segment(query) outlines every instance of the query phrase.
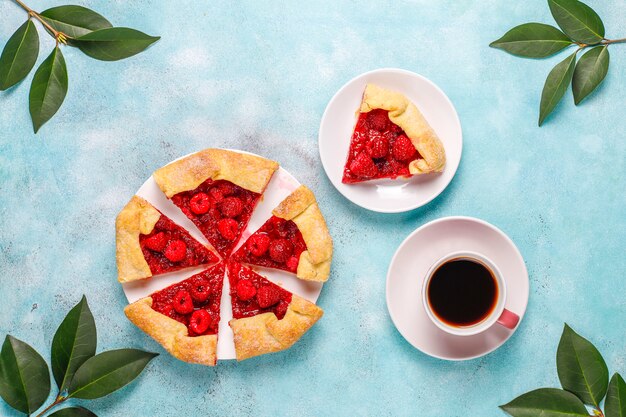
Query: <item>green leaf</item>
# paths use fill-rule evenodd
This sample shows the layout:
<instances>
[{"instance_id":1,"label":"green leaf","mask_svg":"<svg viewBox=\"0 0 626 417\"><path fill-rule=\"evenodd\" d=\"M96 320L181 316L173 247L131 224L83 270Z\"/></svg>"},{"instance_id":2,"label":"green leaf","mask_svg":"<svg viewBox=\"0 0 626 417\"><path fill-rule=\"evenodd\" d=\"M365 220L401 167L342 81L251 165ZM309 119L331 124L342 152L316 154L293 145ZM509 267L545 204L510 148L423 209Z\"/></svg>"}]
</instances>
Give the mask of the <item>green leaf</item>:
<instances>
[{"instance_id":1,"label":"green leaf","mask_svg":"<svg viewBox=\"0 0 626 417\"><path fill-rule=\"evenodd\" d=\"M74 43L79 49L87 55L98 60L109 61L114 61L124 59L139 53L161 38L151 36L136 30L128 28L119 28L115 27L98 30L82 36L76 39Z\"/></svg>"},{"instance_id":2,"label":"green leaf","mask_svg":"<svg viewBox=\"0 0 626 417\"><path fill-rule=\"evenodd\" d=\"M543 58L554 54L571 45L572 41L559 30L552 26L539 23L527 23L515 27L510 30L503 36L490 44L491 47L498 48L517 56L533 58Z\"/></svg>"},{"instance_id":3,"label":"green leaf","mask_svg":"<svg viewBox=\"0 0 626 417\"><path fill-rule=\"evenodd\" d=\"M30 90L29 103L31 117L35 133L57 112L63 102L67 92L68 86L68 76L65 61L60 49L58 45L49 56L39 67L34 76Z\"/></svg>"},{"instance_id":4,"label":"green leaf","mask_svg":"<svg viewBox=\"0 0 626 417\"><path fill-rule=\"evenodd\" d=\"M44 11L40 14L45 21L56 30L65 34L72 38L76 38L96 30L113 27L111 23L101 15L91 10L81 6L70 5L54 7Z\"/></svg>"},{"instance_id":5,"label":"green leaf","mask_svg":"<svg viewBox=\"0 0 626 417\"><path fill-rule=\"evenodd\" d=\"M605 33L605 29L602 21L596 12L589 6L577 0L548 0L549 7L554 18L565 34L575 41L587 44L595 44L600 42L604 37Z\"/></svg>"},{"instance_id":6,"label":"green leaf","mask_svg":"<svg viewBox=\"0 0 626 417\"><path fill-rule=\"evenodd\" d=\"M584 405L575 395L563 390L551 388L541 388L522 395L507 404L499 407L512 416L517 417L560 417L573 416L588 417L589 415Z\"/></svg>"},{"instance_id":7,"label":"green leaf","mask_svg":"<svg viewBox=\"0 0 626 417\"><path fill-rule=\"evenodd\" d=\"M609 385L608 392L605 402L605 417L626 417L626 384L624 380L620 375L616 373L612 377Z\"/></svg>"},{"instance_id":8,"label":"green leaf","mask_svg":"<svg viewBox=\"0 0 626 417\"><path fill-rule=\"evenodd\" d=\"M39 37L34 23L29 19L11 36L4 48L0 57L0 90L5 90L16 84L27 76L33 67L37 59L39 52Z\"/></svg>"},{"instance_id":9,"label":"green leaf","mask_svg":"<svg viewBox=\"0 0 626 417\"><path fill-rule=\"evenodd\" d=\"M565 93L572 79L576 60L576 52L558 64L549 73L543 88L540 105L540 109L539 126L541 126L546 118L554 109Z\"/></svg>"},{"instance_id":10,"label":"green leaf","mask_svg":"<svg viewBox=\"0 0 626 417\"><path fill-rule=\"evenodd\" d=\"M590 342L573 331L569 326L565 324L557 352L557 371L562 387L578 396L586 404L593 405L597 407L606 394L609 380L609 375L607 366L599 351Z\"/></svg>"},{"instance_id":11,"label":"green leaf","mask_svg":"<svg viewBox=\"0 0 626 417\"><path fill-rule=\"evenodd\" d=\"M47 417L96 417L98 416L86 408L80 407L67 407L69 408L64 408L53 413Z\"/></svg>"},{"instance_id":12,"label":"green leaf","mask_svg":"<svg viewBox=\"0 0 626 417\"><path fill-rule=\"evenodd\" d=\"M75 307L71 309L57 330L52 341L51 362L53 374L60 392L63 392L68 386L77 369L88 359L95 355L97 342L96 327L94 319L84 295L82 299Z\"/></svg>"},{"instance_id":13,"label":"green leaf","mask_svg":"<svg viewBox=\"0 0 626 417\"><path fill-rule=\"evenodd\" d=\"M151 359L159 354L133 349L120 349L101 353L87 360L76 372L69 388L68 396L83 399L93 399L105 396L123 387L128 384L138 376Z\"/></svg>"},{"instance_id":14,"label":"green leaf","mask_svg":"<svg viewBox=\"0 0 626 417\"><path fill-rule=\"evenodd\" d=\"M3 344L0 356L0 396L13 408L27 414L31 414L39 408L47 398L50 392L50 379L48 366L42 357L29 345L9 335L7 335Z\"/></svg>"},{"instance_id":15,"label":"green leaf","mask_svg":"<svg viewBox=\"0 0 626 417\"><path fill-rule=\"evenodd\" d=\"M573 76L572 87L576 106L597 88L603 81L608 71L610 58L607 46L599 46L591 49L582 56L576 66Z\"/></svg>"}]
</instances>

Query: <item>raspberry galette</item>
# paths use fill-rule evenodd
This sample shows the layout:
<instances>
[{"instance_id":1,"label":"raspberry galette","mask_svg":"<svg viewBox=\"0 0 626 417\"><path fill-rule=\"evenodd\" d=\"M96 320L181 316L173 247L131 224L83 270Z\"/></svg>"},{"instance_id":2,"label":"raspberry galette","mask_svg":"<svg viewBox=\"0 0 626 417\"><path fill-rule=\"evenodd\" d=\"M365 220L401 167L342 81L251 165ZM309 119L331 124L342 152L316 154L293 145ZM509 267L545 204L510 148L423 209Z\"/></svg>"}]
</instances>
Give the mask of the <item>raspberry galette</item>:
<instances>
[{"instance_id":1,"label":"raspberry galette","mask_svg":"<svg viewBox=\"0 0 626 417\"><path fill-rule=\"evenodd\" d=\"M306 187L302 185L293 192L272 211L272 217L265 222L262 227L252 234L242 246L233 255L231 259L248 264L283 270L294 273L301 279L316 281L327 281L329 274L332 255L332 241L324 219L320 211L313 193Z\"/></svg>"},{"instance_id":2,"label":"raspberry galette","mask_svg":"<svg viewBox=\"0 0 626 417\"><path fill-rule=\"evenodd\" d=\"M260 197L278 166L276 162L257 156L219 149L207 149L181 159L155 171L153 175L157 184L167 197L171 199L198 228L222 257L227 257L235 246L247 224Z\"/></svg>"},{"instance_id":3,"label":"raspberry galette","mask_svg":"<svg viewBox=\"0 0 626 417\"><path fill-rule=\"evenodd\" d=\"M228 265L228 277L230 285L233 318L229 323L234 335L234 341L237 360L242 360L263 354L280 351L290 347L308 331L323 314L323 310L314 304L272 283L262 276L236 262L232 261Z\"/></svg>"},{"instance_id":4,"label":"raspberry galette","mask_svg":"<svg viewBox=\"0 0 626 417\"><path fill-rule=\"evenodd\" d=\"M185 230L159 211L144 199L134 196L119 214L116 220L116 255L118 271L118 280L124 283L203 264L210 264L218 261L217 256L196 240Z\"/></svg>"},{"instance_id":5,"label":"raspberry galette","mask_svg":"<svg viewBox=\"0 0 626 417\"><path fill-rule=\"evenodd\" d=\"M443 171L446 161L444 148L439 138L416 106L410 100L400 93L382 88L373 84L368 84L365 89L351 141L342 181L347 184L385 178L391 179Z\"/></svg>"},{"instance_id":6,"label":"raspberry galette","mask_svg":"<svg viewBox=\"0 0 626 417\"><path fill-rule=\"evenodd\" d=\"M169 352L175 357L186 362L202 364L212 366L216 364L216 353L218 326L220 318L220 306L225 268L224 263L220 263L183 281L156 292L127 306L124 311L128 319L157 341Z\"/></svg>"}]
</instances>

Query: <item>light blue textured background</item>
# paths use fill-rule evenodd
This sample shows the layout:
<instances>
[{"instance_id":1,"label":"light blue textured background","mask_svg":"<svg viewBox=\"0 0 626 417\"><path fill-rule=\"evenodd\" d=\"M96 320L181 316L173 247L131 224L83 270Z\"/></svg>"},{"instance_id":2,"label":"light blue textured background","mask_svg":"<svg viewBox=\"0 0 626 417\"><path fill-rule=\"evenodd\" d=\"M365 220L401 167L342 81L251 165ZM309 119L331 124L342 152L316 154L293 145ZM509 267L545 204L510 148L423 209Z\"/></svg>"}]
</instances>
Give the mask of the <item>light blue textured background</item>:
<instances>
[{"instance_id":1,"label":"light blue textured background","mask_svg":"<svg viewBox=\"0 0 626 417\"><path fill-rule=\"evenodd\" d=\"M600 91L576 109L569 93L542 129L536 127L540 93L546 74L562 57L538 61L518 59L487 46L514 25L529 21L553 22L545 1L397 1L385 6L376 1L344 2L80 0L118 24L161 35L163 39L145 53L119 63L94 62L73 48L64 48L70 79L69 95L58 115L35 136L31 132L27 100L30 79L0 97L0 337L8 332L29 342L47 358L53 333L67 311L86 293L98 324L99 350L132 346L164 353L161 347L127 321L122 312L126 300L115 276L114 216L152 171L178 156L210 146L246 149L273 158L314 190L327 217L336 248L332 275L318 302L327 311L323 319L290 351L245 361L222 363L216 368L187 365L162 353L134 384L104 399L83 403L102 416L260 416L264 415L331 416L500 416L497 406L532 388L558 385L553 358L564 321L597 344L612 370L625 372L626 239L626 44L611 47L611 69ZM459 171L449 188L427 207L401 215L373 214L350 203L335 191L323 172L317 149L317 131L324 107L338 88L355 75L380 67L400 67L420 73L437 83L455 104L463 126L465 148ZM509 234L524 255L532 281L528 314L516 335L499 350L483 358L460 364L431 359L408 345L391 324L385 304L385 277L390 258L399 244L412 230L428 221L447 215L468 215L483 218ZM604 19L608 37L626 37L626 1L593 1L592 5ZM4 43L26 15L9 0L0 1L0 43ZM30 5L41 10L62 2L31 0ZM41 61L53 44L43 36ZM0 415L17 415L2 403Z\"/></svg>"}]
</instances>

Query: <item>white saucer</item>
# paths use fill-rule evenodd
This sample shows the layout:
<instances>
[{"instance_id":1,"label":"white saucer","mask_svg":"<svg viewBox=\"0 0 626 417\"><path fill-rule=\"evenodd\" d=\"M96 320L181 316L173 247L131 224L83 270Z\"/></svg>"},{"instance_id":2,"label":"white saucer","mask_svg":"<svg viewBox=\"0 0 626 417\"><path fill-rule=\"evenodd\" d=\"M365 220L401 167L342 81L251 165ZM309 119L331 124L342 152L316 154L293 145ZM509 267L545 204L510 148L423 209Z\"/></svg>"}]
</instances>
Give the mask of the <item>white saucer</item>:
<instances>
[{"instance_id":1,"label":"white saucer","mask_svg":"<svg viewBox=\"0 0 626 417\"><path fill-rule=\"evenodd\" d=\"M460 161L462 150L462 133L459 118L453 105L443 91L423 76L402 69L378 69L358 76L347 83L336 93L327 106L322 118L319 133L319 148L321 160L327 175L337 190L352 202L367 209L379 212L394 213L408 211L423 206L439 195L448 185L454 176ZM418 106L424 116L440 138L446 151L447 163L443 173L415 176L410 179L388 180L378 180L348 185L341 182L355 121L356 113L361 103L363 92L367 83L373 83L402 93Z\"/></svg>"},{"instance_id":2,"label":"white saucer","mask_svg":"<svg viewBox=\"0 0 626 417\"><path fill-rule=\"evenodd\" d=\"M279 167L267 187L262 199L258 204L239 242L237 248L271 216L272 209L301 184L285 169ZM195 239L209 246L208 242L197 227L165 196L151 176L140 188L136 194L147 200L164 214L188 231ZM197 267L150 278L149 279L122 284L124 292L129 302L133 302L150 294L187 278L207 268ZM225 278L222 294L220 313L221 320L219 325L217 353L219 360L225 360L236 359L232 331L228 323L232 317L232 309L229 291L229 281ZM279 270L258 268L261 274L289 291L298 295L312 302L317 300L321 292L322 283L301 280L291 274ZM236 151L243 153L253 154L248 152Z\"/></svg>"},{"instance_id":3,"label":"white saucer","mask_svg":"<svg viewBox=\"0 0 626 417\"><path fill-rule=\"evenodd\" d=\"M409 235L400 246L392 259L388 272L386 286L386 296L388 309L393 322L404 338L417 349L433 357L448 360L469 360L488 354L499 347L509 339L517 328L511 331L497 324L481 334L470 336L453 336L439 329L428 317L424 309L420 294L423 280L430 266L439 259L450 252L465 250L477 252L490 258L502 273L507 285L507 297L505 308L519 315L521 322L527 306L529 294L529 282L527 270L523 258L512 240L496 227L484 221L469 217L448 217L435 220L422 226Z\"/></svg>"}]
</instances>

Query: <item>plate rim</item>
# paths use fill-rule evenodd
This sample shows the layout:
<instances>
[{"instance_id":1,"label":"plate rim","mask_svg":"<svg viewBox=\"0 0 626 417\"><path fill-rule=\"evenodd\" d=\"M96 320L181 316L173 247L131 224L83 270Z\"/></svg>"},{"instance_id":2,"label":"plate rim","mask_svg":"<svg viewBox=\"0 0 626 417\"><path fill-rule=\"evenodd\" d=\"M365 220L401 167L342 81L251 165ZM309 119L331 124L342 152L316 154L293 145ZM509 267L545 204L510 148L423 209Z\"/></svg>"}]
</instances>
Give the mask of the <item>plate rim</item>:
<instances>
[{"instance_id":1,"label":"plate rim","mask_svg":"<svg viewBox=\"0 0 626 417\"><path fill-rule=\"evenodd\" d=\"M424 206L431 202L445 191L455 177L462 157L463 149L463 134L462 125L455 106L450 99L438 85L423 75L401 68L385 67L364 72L352 78L341 86L330 99L326 106L321 118L318 133L318 150L324 171L329 180L337 191L345 198L356 205L371 211L391 214L408 212ZM454 171L442 188L424 201L407 207L386 209L382 208L375 208L364 205L354 200L347 195L336 185L328 171L322 155L322 128L329 112L329 108L350 85L361 78L377 73L393 73L405 75L418 78L434 87L442 96L449 105L453 111L453 122L459 127L459 155L454 162Z\"/></svg>"},{"instance_id":2,"label":"plate rim","mask_svg":"<svg viewBox=\"0 0 626 417\"><path fill-rule=\"evenodd\" d=\"M409 345L426 355L440 360L444 360L454 362L460 362L472 360L483 357L493 352L503 346L518 330L526 314L527 309L530 296L530 280L527 267L523 257L519 249L513 240L509 236L496 226L482 219L470 216L456 215L441 217L430 221L420 226L409 234L400 244L394 253L388 267L385 286L387 311L395 328ZM507 240L514 250L516 256L523 266L523 272L528 284L528 289L522 311L518 313L520 319L517 325L509 334L503 342L495 345L489 349L475 355L464 357L449 357L433 353L427 352L416 346L405 334L397 324L391 309L390 295L390 287L391 269L401 249L417 234L427 227L440 223L456 220L464 220L478 223L491 229Z\"/></svg>"}]
</instances>

